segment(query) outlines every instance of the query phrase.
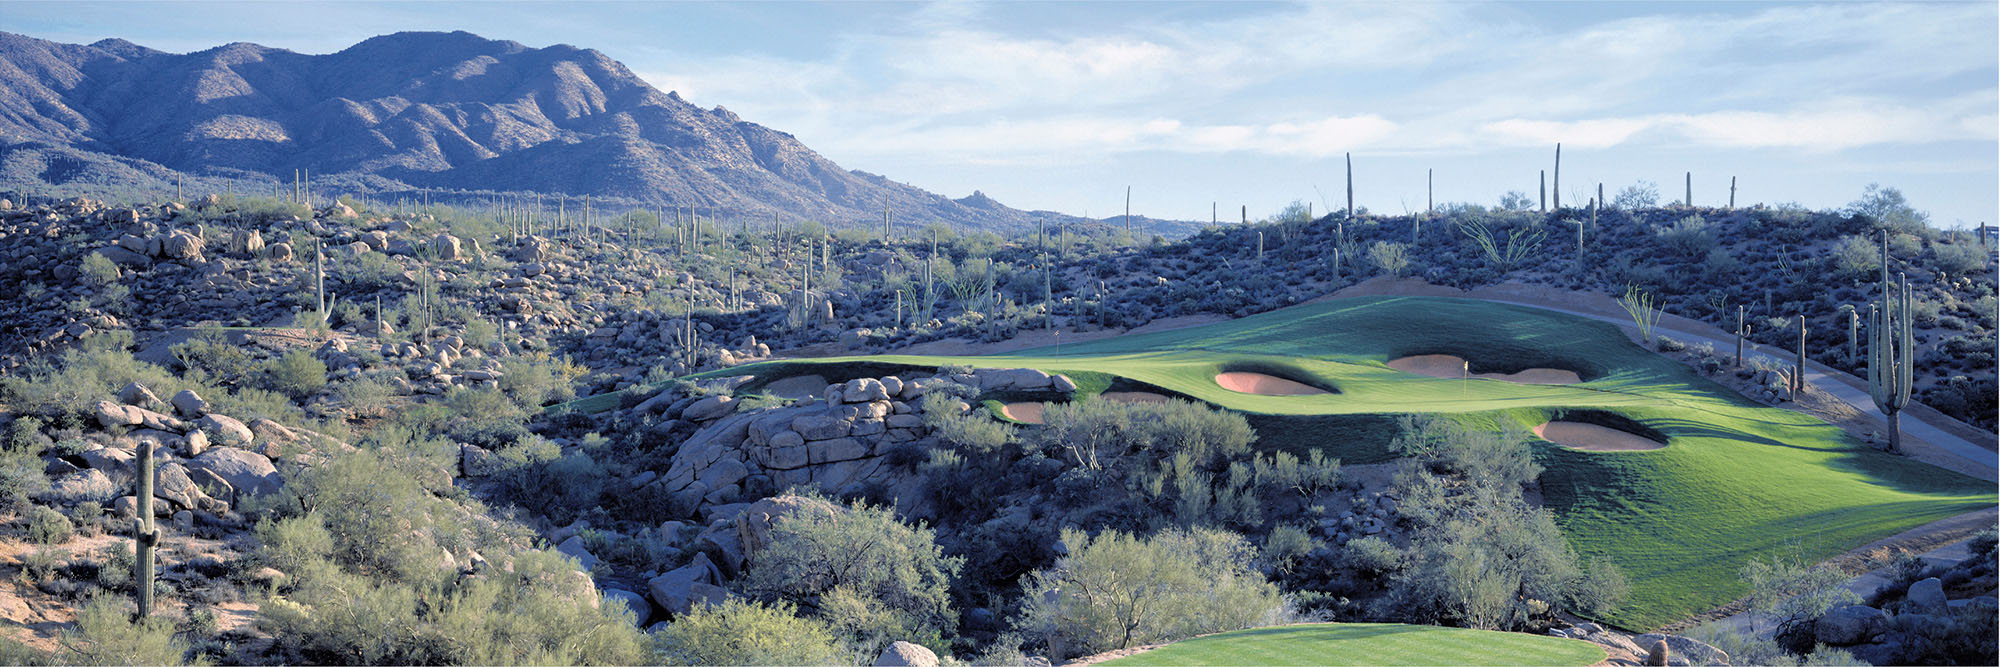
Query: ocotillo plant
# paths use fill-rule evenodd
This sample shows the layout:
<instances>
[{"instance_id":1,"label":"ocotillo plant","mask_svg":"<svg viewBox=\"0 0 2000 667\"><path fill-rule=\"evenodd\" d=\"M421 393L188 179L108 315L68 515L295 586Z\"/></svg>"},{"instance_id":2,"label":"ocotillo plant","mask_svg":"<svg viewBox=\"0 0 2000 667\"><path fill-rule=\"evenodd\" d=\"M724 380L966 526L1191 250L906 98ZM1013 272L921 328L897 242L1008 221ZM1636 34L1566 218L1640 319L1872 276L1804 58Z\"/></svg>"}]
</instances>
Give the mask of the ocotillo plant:
<instances>
[{"instance_id":1,"label":"ocotillo plant","mask_svg":"<svg viewBox=\"0 0 2000 667\"><path fill-rule=\"evenodd\" d=\"M1657 349L1657 342L1652 333L1661 312L1654 307L1653 295L1629 284L1626 293L1617 301L1633 320L1646 347L1650 349Z\"/></svg>"},{"instance_id":2,"label":"ocotillo plant","mask_svg":"<svg viewBox=\"0 0 2000 667\"><path fill-rule=\"evenodd\" d=\"M1911 294L1905 276L1900 286L1900 299L1896 298L1898 289L1889 280L1887 246L1887 230L1883 234L1882 298L1878 307L1871 309L1869 376L1871 398L1878 409L1883 412L1889 433L1889 452L1900 452L1900 413L1911 399L1914 349Z\"/></svg>"},{"instance_id":3,"label":"ocotillo plant","mask_svg":"<svg viewBox=\"0 0 2000 667\"><path fill-rule=\"evenodd\" d=\"M139 618L149 617L153 607L155 558L154 551L160 538L154 519L153 503L155 468L155 443L145 439L139 447L137 466L136 485L137 515L134 521L135 577L135 598Z\"/></svg>"}]
</instances>

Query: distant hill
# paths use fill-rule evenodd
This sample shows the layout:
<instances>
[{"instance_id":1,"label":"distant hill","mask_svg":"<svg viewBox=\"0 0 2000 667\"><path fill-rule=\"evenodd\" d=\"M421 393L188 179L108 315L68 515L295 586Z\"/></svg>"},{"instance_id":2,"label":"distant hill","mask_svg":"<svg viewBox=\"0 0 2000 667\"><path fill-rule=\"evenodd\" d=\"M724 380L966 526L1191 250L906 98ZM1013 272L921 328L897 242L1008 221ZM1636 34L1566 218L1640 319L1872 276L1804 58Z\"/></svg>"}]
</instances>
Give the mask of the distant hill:
<instances>
[{"instance_id":1,"label":"distant hill","mask_svg":"<svg viewBox=\"0 0 2000 667\"><path fill-rule=\"evenodd\" d=\"M783 132L743 120L723 107L704 109L653 87L601 52L564 45L536 48L465 33L406 32L372 38L336 53L314 56L242 42L186 54L171 54L117 39L75 46L0 31L0 182L156 187L172 182L172 172L242 181L289 181L294 169L309 169L317 181L360 190L386 191L420 188L583 194L652 204L709 206L740 214L780 213L844 225L879 220L886 206L898 221L920 224L939 221L998 231L1031 229L1038 219L1081 221L1068 215L1012 209L979 193L955 200L873 174L844 169ZM1195 224L1140 220L1138 227L1175 235Z\"/></svg>"}]
</instances>

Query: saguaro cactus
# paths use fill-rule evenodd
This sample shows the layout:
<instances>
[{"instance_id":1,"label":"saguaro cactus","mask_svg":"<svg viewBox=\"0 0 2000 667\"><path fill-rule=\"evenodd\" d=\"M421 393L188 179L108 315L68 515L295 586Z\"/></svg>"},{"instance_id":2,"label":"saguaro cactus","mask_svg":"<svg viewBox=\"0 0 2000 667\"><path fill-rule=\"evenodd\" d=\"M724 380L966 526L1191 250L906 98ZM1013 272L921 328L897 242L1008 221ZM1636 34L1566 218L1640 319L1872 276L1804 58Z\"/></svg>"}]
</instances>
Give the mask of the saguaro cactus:
<instances>
[{"instance_id":1,"label":"saguaro cactus","mask_svg":"<svg viewBox=\"0 0 2000 667\"><path fill-rule=\"evenodd\" d=\"M1848 312L1848 332L1847 341L1848 345L1847 356L1847 361L1850 366L1858 365L1859 361L1859 312L1858 308L1849 307Z\"/></svg>"},{"instance_id":2,"label":"saguaro cactus","mask_svg":"<svg viewBox=\"0 0 2000 667\"><path fill-rule=\"evenodd\" d=\"M1882 295L1880 303L1871 309L1869 375L1870 393L1874 403L1884 414L1890 437L1889 452L1901 452L1900 413L1911 397L1914 349L1911 294L1906 277L1902 277L1900 285L1893 285L1889 280L1887 230L1882 233Z\"/></svg>"},{"instance_id":3,"label":"saguaro cactus","mask_svg":"<svg viewBox=\"0 0 2000 667\"><path fill-rule=\"evenodd\" d=\"M1735 330L1735 367L1739 368L1743 367L1744 336L1747 332L1746 327L1746 306L1739 304L1737 323Z\"/></svg>"},{"instance_id":4,"label":"saguaro cactus","mask_svg":"<svg viewBox=\"0 0 2000 667\"><path fill-rule=\"evenodd\" d=\"M1561 210L1560 178L1561 146L1558 142L1556 146L1553 181L1552 184L1554 206L1557 210Z\"/></svg>"},{"instance_id":5,"label":"saguaro cactus","mask_svg":"<svg viewBox=\"0 0 2000 667\"><path fill-rule=\"evenodd\" d=\"M1798 340L1795 365L1792 381L1792 389L1795 398L1803 393L1805 389L1804 375L1806 371L1806 340L1807 332L1806 317L1803 313L1798 318Z\"/></svg>"},{"instance_id":6,"label":"saguaro cactus","mask_svg":"<svg viewBox=\"0 0 2000 667\"><path fill-rule=\"evenodd\" d=\"M154 550L160 538L154 519L153 503L155 468L155 443L147 439L139 446L137 466L136 484L137 515L134 521L135 572L134 586L138 617L149 617L153 607L155 561Z\"/></svg>"},{"instance_id":7,"label":"saguaro cactus","mask_svg":"<svg viewBox=\"0 0 2000 667\"><path fill-rule=\"evenodd\" d=\"M1346 217L1351 220L1354 216L1353 172L1352 165L1351 153L1345 153L1346 173Z\"/></svg>"}]
</instances>

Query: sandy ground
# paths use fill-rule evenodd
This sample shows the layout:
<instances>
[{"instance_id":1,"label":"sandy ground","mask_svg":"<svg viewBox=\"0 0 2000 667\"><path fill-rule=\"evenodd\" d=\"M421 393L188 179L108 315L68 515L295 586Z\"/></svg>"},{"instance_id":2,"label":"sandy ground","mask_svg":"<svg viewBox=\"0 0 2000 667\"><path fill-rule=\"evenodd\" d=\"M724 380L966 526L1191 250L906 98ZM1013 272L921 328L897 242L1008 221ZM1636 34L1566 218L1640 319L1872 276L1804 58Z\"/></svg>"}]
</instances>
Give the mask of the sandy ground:
<instances>
[{"instance_id":1,"label":"sandy ground","mask_svg":"<svg viewBox=\"0 0 2000 667\"><path fill-rule=\"evenodd\" d=\"M1289 396L1322 395L1330 392L1298 382L1261 373L1247 372L1225 372L1215 376L1216 383L1223 388L1234 392L1270 396Z\"/></svg>"},{"instance_id":2,"label":"sandy ground","mask_svg":"<svg viewBox=\"0 0 2000 667\"><path fill-rule=\"evenodd\" d=\"M1017 421L1030 424L1044 424L1047 402L1016 402L1003 405L1001 412L1004 416ZM1129 392L1106 392L1098 396L1103 400L1127 404L1142 403L1165 403L1172 399L1165 395L1149 392L1127 391Z\"/></svg>"},{"instance_id":3,"label":"sandy ground","mask_svg":"<svg viewBox=\"0 0 2000 667\"><path fill-rule=\"evenodd\" d=\"M817 396L824 391L829 383L822 375L801 375L778 380L766 385L765 390L769 394L785 398L799 399Z\"/></svg>"},{"instance_id":4,"label":"sandy ground","mask_svg":"<svg viewBox=\"0 0 2000 667\"><path fill-rule=\"evenodd\" d=\"M1388 362L1389 367L1400 371L1437 378L1458 379L1464 376L1466 361L1458 356L1445 354L1431 354L1399 358ZM1582 381L1579 375L1573 371L1545 368L1530 368L1514 373L1471 373L1469 377L1504 381L1523 384L1563 385L1576 384Z\"/></svg>"},{"instance_id":5,"label":"sandy ground","mask_svg":"<svg viewBox=\"0 0 2000 667\"><path fill-rule=\"evenodd\" d=\"M1577 422L1553 421L1536 426L1532 431L1539 437L1562 446L1580 450L1606 452L1651 450L1665 448L1664 444L1630 433L1598 425Z\"/></svg>"}]
</instances>

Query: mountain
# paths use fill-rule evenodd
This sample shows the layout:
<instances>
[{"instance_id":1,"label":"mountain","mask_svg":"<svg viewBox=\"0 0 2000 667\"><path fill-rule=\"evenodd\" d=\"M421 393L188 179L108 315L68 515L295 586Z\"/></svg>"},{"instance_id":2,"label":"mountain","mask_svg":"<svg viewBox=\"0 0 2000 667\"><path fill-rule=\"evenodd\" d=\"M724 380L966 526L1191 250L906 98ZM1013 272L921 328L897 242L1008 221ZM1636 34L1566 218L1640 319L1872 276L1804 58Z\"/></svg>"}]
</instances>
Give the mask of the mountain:
<instances>
[{"instance_id":1,"label":"mountain","mask_svg":"<svg viewBox=\"0 0 2000 667\"><path fill-rule=\"evenodd\" d=\"M0 31L0 182L79 183L158 186L174 172L265 183L290 180L295 169L308 169L316 182L371 191L428 189L585 194L635 203L713 207L734 214L795 216L845 225L879 221L885 206L903 223L947 222L994 230L1031 229L1038 219L1082 220L1056 214L1015 210L978 193L956 200L835 164L786 133L744 120L721 106L705 109L653 87L601 52L564 45L536 48L466 33L405 32L372 38L333 54L313 55L237 42L194 53L172 54L116 39L75 46ZM1161 231L1184 231L1185 225L1168 223Z\"/></svg>"}]
</instances>

